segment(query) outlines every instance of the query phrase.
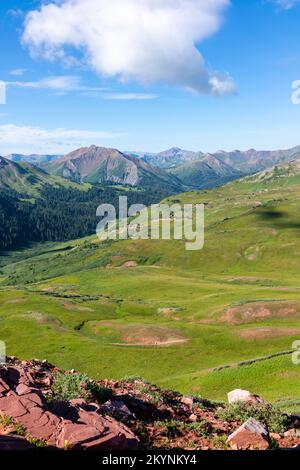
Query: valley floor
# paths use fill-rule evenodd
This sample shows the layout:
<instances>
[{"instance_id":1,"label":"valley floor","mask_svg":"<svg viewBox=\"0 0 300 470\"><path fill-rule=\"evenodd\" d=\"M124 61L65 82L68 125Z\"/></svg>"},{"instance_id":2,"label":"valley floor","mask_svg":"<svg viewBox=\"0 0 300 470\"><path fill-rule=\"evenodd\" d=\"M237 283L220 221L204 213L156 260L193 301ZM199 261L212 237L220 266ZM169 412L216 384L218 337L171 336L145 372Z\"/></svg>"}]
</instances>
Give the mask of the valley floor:
<instances>
[{"instance_id":1,"label":"valley floor","mask_svg":"<svg viewBox=\"0 0 300 470\"><path fill-rule=\"evenodd\" d=\"M293 341L300 339L300 287L297 255L300 251L300 235L297 222L300 193L298 184L287 189L269 186L264 192L254 184L243 187L240 183L233 183L217 190L183 195L181 201L198 200L207 202L207 224L205 249L198 253L187 254L183 242L133 241L101 244L93 237L65 243L38 245L27 250L1 257L0 294L0 338L7 344L7 353L22 358L45 358L65 369L76 369L96 378L121 378L127 376L140 376L160 386L217 400L225 400L227 392L235 388L249 389L289 411L300 411L300 394L299 390L300 366L292 363Z\"/></svg>"}]
</instances>

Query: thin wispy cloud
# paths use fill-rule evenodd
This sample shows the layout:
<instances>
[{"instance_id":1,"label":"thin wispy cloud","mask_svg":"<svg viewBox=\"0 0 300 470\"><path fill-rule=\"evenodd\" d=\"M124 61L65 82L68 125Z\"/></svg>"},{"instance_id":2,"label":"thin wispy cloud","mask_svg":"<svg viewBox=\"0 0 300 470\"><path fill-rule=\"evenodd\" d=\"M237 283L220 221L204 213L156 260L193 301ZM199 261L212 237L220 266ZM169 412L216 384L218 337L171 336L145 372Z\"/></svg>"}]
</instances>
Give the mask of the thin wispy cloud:
<instances>
[{"instance_id":1,"label":"thin wispy cloud","mask_svg":"<svg viewBox=\"0 0 300 470\"><path fill-rule=\"evenodd\" d=\"M74 91L80 92L87 91L103 92L107 88L99 87L92 87L86 86L81 83L80 77L74 76L55 76L51 77L46 77L39 80L33 81L18 81L6 82L7 86L20 87L18 88L40 89L69 92Z\"/></svg>"},{"instance_id":2,"label":"thin wispy cloud","mask_svg":"<svg viewBox=\"0 0 300 470\"><path fill-rule=\"evenodd\" d=\"M25 126L20 126L13 124L7 124L5 125L0 125L0 154L5 155L11 153L45 153L62 154L79 147L84 146L88 146L92 143L99 145L103 145L108 140L123 137L124 133L118 133L100 130L98 131L65 129L47 129L39 127Z\"/></svg>"},{"instance_id":3,"label":"thin wispy cloud","mask_svg":"<svg viewBox=\"0 0 300 470\"><path fill-rule=\"evenodd\" d=\"M234 93L235 85L230 75L216 72L208 68L198 46L203 41L218 31L222 24L224 14L231 0L65 0L58 2L52 1L27 14L22 41L30 50L32 56L70 64L79 60L101 76L117 78L120 82L137 81L143 85L155 82L162 82L203 94L221 95Z\"/></svg>"},{"instance_id":4,"label":"thin wispy cloud","mask_svg":"<svg viewBox=\"0 0 300 470\"><path fill-rule=\"evenodd\" d=\"M27 71L27 69L23 68L20 68L12 70L8 73L12 76L23 76Z\"/></svg>"},{"instance_id":5,"label":"thin wispy cloud","mask_svg":"<svg viewBox=\"0 0 300 470\"><path fill-rule=\"evenodd\" d=\"M149 100L153 100L158 98L159 96L154 94L138 93L104 93L106 94L102 94L102 98L108 100L112 100L129 101L134 100L132 101Z\"/></svg>"},{"instance_id":6,"label":"thin wispy cloud","mask_svg":"<svg viewBox=\"0 0 300 470\"><path fill-rule=\"evenodd\" d=\"M268 1L276 5L279 9L288 10L292 9L294 7L298 4L300 4L300 0L270 0Z\"/></svg>"},{"instance_id":7,"label":"thin wispy cloud","mask_svg":"<svg viewBox=\"0 0 300 470\"><path fill-rule=\"evenodd\" d=\"M25 16L25 14L23 10L19 8L12 8L7 11L7 15L14 18L21 18Z\"/></svg>"},{"instance_id":8,"label":"thin wispy cloud","mask_svg":"<svg viewBox=\"0 0 300 470\"><path fill-rule=\"evenodd\" d=\"M70 92L76 92L84 96L96 97L107 100L118 100L122 101L139 100L152 100L158 98L158 95L149 93L143 93L135 92L125 93L110 91L104 87L93 87L82 84L80 77L76 76L57 76L55 77L47 77L34 81L14 81L6 82L7 87L12 87L28 89L48 90L52 91L55 95L63 95Z\"/></svg>"}]
</instances>

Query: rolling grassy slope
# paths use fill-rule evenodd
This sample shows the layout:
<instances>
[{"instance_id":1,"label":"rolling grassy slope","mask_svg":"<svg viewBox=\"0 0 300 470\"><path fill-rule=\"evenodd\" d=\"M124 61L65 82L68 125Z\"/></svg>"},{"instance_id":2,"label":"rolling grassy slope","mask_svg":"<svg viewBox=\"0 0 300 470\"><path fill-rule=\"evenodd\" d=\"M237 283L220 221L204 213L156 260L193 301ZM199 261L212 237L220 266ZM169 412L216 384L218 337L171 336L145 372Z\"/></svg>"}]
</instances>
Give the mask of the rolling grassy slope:
<instances>
[{"instance_id":1,"label":"rolling grassy slope","mask_svg":"<svg viewBox=\"0 0 300 470\"><path fill-rule=\"evenodd\" d=\"M47 186L51 186L55 188L62 188L75 189L79 191L83 191L88 189L91 185L79 185L57 176L52 176L48 174L43 170L27 162L16 162L10 161L0 156L0 189L5 190L13 191L19 194L31 197L32 196L36 197L40 195L40 191Z\"/></svg>"},{"instance_id":2,"label":"rolling grassy slope","mask_svg":"<svg viewBox=\"0 0 300 470\"><path fill-rule=\"evenodd\" d=\"M187 252L183 241L129 241L102 243L92 237L63 244L40 245L27 252L13 253L1 260L0 319L0 338L6 341L9 353L22 357L46 357L61 367L76 368L98 377L120 377L128 375L140 375L163 386L216 399L225 399L227 391L237 387L250 389L275 402L283 402L288 409L298 409L300 368L291 362L292 342L300 337L300 296L298 255L300 251L300 167L298 161L249 177L214 190L192 192L169 198L168 201L206 203L206 238L204 250L197 252Z\"/></svg>"}]
</instances>

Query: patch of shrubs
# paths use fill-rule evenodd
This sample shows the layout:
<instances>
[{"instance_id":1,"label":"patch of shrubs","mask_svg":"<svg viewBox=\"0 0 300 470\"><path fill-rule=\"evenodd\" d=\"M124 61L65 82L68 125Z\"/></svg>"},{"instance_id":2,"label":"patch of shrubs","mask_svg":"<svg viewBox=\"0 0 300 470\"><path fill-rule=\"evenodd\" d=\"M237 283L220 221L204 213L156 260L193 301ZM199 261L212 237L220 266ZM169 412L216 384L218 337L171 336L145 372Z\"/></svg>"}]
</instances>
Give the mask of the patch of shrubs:
<instances>
[{"instance_id":1,"label":"patch of shrubs","mask_svg":"<svg viewBox=\"0 0 300 470\"><path fill-rule=\"evenodd\" d=\"M202 438L208 436L212 430L210 424L206 421L191 423L186 423L180 420L172 419L164 422L158 421L153 425L157 428L164 428L163 434L170 439L173 439L179 437L183 437L187 434L191 432L198 438Z\"/></svg>"},{"instance_id":2,"label":"patch of shrubs","mask_svg":"<svg viewBox=\"0 0 300 470\"><path fill-rule=\"evenodd\" d=\"M104 387L89 379L87 375L78 373L72 374L56 373L54 376L54 381L52 387L53 396L49 399L53 402L57 402L68 401L74 399L81 398L87 401L91 401L95 400L100 403L103 403L109 400L112 396L112 391L108 388Z\"/></svg>"},{"instance_id":3,"label":"patch of shrubs","mask_svg":"<svg viewBox=\"0 0 300 470\"><path fill-rule=\"evenodd\" d=\"M88 383L88 389L92 395L93 399L94 399L99 403L104 403L111 399L113 394L112 390L106 387L100 385L93 381Z\"/></svg>"},{"instance_id":4,"label":"patch of shrubs","mask_svg":"<svg viewBox=\"0 0 300 470\"><path fill-rule=\"evenodd\" d=\"M132 384L136 382L140 382L147 383L145 379L142 377L140 376L130 375L122 378L122 381Z\"/></svg>"},{"instance_id":5,"label":"patch of shrubs","mask_svg":"<svg viewBox=\"0 0 300 470\"><path fill-rule=\"evenodd\" d=\"M221 407L223 407L224 403L223 402L210 400L204 398L199 396L193 396L194 400L193 408L211 409L215 409Z\"/></svg>"},{"instance_id":6,"label":"patch of shrubs","mask_svg":"<svg viewBox=\"0 0 300 470\"><path fill-rule=\"evenodd\" d=\"M288 428L289 423L287 415L276 409L270 404L253 404L245 402L237 402L228 405L218 413L219 418L229 422L237 421L242 423L246 421L250 418L253 418L267 426L270 432L281 433L285 432Z\"/></svg>"}]
</instances>

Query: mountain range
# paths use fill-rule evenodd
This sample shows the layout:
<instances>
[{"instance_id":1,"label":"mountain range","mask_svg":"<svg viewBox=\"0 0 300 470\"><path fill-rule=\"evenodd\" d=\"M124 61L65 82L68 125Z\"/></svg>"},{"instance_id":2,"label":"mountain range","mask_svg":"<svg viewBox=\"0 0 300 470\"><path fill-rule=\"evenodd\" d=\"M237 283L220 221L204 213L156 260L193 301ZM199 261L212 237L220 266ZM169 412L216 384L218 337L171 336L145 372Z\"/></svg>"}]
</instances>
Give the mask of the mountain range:
<instances>
[{"instance_id":1,"label":"mountain range","mask_svg":"<svg viewBox=\"0 0 300 470\"><path fill-rule=\"evenodd\" d=\"M161 186L167 189L171 192L183 190L183 186L180 180L176 176L169 174L164 170L150 165L142 159L132 156L126 155L115 149L93 146L86 148L81 148L51 162L41 165L45 170L51 174L66 178L78 183L105 184L114 184L135 187L146 187Z\"/></svg>"},{"instance_id":2,"label":"mountain range","mask_svg":"<svg viewBox=\"0 0 300 470\"><path fill-rule=\"evenodd\" d=\"M93 146L78 149L64 156L54 155L31 155L11 154L5 158L16 163L30 163L42 169L51 175L63 177L77 183L108 184L136 187L163 187L170 192L180 192L190 189L203 189L221 185L232 180L261 171L276 165L291 161L300 156L300 146L284 150L259 151L252 149L245 151L235 150L231 152L219 151L212 153L197 152L185 150L175 147L159 153L131 152L122 152L116 149Z\"/></svg>"},{"instance_id":3,"label":"mountain range","mask_svg":"<svg viewBox=\"0 0 300 470\"><path fill-rule=\"evenodd\" d=\"M165 169L169 169L190 161L199 161L205 154L202 152L195 152L181 149L177 147L172 148L158 153L129 153L132 155L141 158L148 163L154 166Z\"/></svg>"},{"instance_id":4,"label":"mountain range","mask_svg":"<svg viewBox=\"0 0 300 470\"><path fill-rule=\"evenodd\" d=\"M40 166L41 164L50 162L60 157L62 155L52 155L44 154L46 155L36 154L25 155L21 154L14 153L6 156L5 158L11 161L18 163L23 162L27 162L33 164L37 166Z\"/></svg>"},{"instance_id":5,"label":"mountain range","mask_svg":"<svg viewBox=\"0 0 300 470\"><path fill-rule=\"evenodd\" d=\"M133 153L133 155L138 156L146 161L150 164L167 170L196 161L205 161L208 157L212 157L216 158L209 163L220 161L231 167L237 172L247 174L257 172L277 164L292 160L300 155L300 145L286 150L260 150L250 149L245 151L237 150L229 152L221 150L213 153L201 152L196 152L185 150L175 147L159 153Z\"/></svg>"}]
</instances>

